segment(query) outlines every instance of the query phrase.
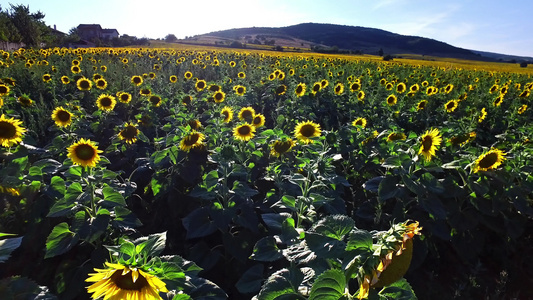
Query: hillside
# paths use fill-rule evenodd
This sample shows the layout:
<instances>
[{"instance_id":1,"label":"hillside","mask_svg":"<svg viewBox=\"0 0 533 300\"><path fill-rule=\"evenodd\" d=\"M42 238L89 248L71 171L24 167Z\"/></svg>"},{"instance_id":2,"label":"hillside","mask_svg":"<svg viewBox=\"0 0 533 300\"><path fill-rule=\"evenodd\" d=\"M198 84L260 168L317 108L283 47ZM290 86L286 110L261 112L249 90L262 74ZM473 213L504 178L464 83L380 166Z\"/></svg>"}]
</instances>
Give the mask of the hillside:
<instances>
[{"instance_id":1,"label":"hillside","mask_svg":"<svg viewBox=\"0 0 533 300\"><path fill-rule=\"evenodd\" d=\"M485 55L481 52L459 48L437 40L415 36L406 36L379 29L356 26L310 23L305 23L284 27L258 27L233 29L220 31L199 35L180 41L186 43L194 43L227 46L231 45L236 46L242 44L249 48L266 47L271 50L277 45L289 50L298 51L348 51L369 54L412 54L486 61L507 60L505 55L499 55L496 59L495 55Z\"/></svg>"}]
</instances>

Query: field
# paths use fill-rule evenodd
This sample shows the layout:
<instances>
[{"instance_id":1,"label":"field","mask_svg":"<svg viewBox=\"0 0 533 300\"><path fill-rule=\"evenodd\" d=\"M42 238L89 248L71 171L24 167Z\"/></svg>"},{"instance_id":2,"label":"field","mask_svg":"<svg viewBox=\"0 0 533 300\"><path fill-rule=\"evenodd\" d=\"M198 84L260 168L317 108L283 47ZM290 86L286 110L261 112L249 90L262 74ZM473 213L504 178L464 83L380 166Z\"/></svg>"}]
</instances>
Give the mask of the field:
<instances>
[{"instance_id":1,"label":"field","mask_svg":"<svg viewBox=\"0 0 533 300\"><path fill-rule=\"evenodd\" d=\"M533 264L528 255L533 249L532 104L532 67L404 56L387 62L372 56L342 56L185 46L176 44L171 48L20 49L12 52L0 52L0 264L0 293L14 299L84 299L100 297L138 299L454 299L526 299L533 296Z\"/></svg>"}]
</instances>

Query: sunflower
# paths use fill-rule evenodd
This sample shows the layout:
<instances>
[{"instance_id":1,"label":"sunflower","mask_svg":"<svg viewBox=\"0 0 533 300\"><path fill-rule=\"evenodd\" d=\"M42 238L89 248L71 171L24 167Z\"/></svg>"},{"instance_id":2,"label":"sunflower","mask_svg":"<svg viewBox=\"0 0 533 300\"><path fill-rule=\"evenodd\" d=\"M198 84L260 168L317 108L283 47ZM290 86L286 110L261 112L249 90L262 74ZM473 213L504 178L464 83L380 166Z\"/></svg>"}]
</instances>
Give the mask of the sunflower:
<instances>
[{"instance_id":1,"label":"sunflower","mask_svg":"<svg viewBox=\"0 0 533 300\"><path fill-rule=\"evenodd\" d=\"M154 107L159 107L161 105L162 101L161 97L157 95L153 94L148 98L148 100L152 105Z\"/></svg>"},{"instance_id":2,"label":"sunflower","mask_svg":"<svg viewBox=\"0 0 533 300\"><path fill-rule=\"evenodd\" d=\"M225 97L225 93L221 91L218 91L213 94L213 98L216 103L220 103L224 101Z\"/></svg>"},{"instance_id":3,"label":"sunflower","mask_svg":"<svg viewBox=\"0 0 533 300\"><path fill-rule=\"evenodd\" d=\"M261 114L257 114L253 117L252 121L252 125L257 128L263 126L264 126L265 122L265 116Z\"/></svg>"},{"instance_id":4,"label":"sunflower","mask_svg":"<svg viewBox=\"0 0 533 300\"><path fill-rule=\"evenodd\" d=\"M201 122L197 119L192 119L187 122L187 123L190 127L191 129L196 130L200 129L202 126Z\"/></svg>"},{"instance_id":5,"label":"sunflower","mask_svg":"<svg viewBox=\"0 0 533 300\"><path fill-rule=\"evenodd\" d=\"M491 93L491 94L495 92L501 88L496 84L495 84L489 89L489 93Z\"/></svg>"},{"instance_id":6,"label":"sunflower","mask_svg":"<svg viewBox=\"0 0 533 300\"><path fill-rule=\"evenodd\" d=\"M392 106L396 104L397 103L397 99L396 95L392 94L388 96L386 100L387 104L387 105Z\"/></svg>"},{"instance_id":7,"label":"sunflower","mask_svg":"<svg viewBox=\"0 0 533 300\"><path fill-rule=\"evenodd\" d=\"M98 148L94 142L88 139L86 141L83 137L81 140L73 144L67 148L68 153L67 156L71 159L74 164L79 165L83 167L95 167L97 162L100 160L99 152L100 153L104 152L102 150L98 150Z\"/></svg>"},{"instance_id":8,"label":"sunflower","mask_svg":"<svg viewBox=\"0 0 533 300\"><path fill-rule=\"evenodd\" d=\"M411 86L409 90L411 90L409 91L415 93L417 92L421 89L420 88L418 84L415 84Z\"/></svg>"},{"instance_id":9,"label":"sunflower","mask_svg":"<svg viewBox=\"0 0 533 300\"><path fill-rule=\"evenodd\" d=\"M396 86L396 92L398 93L402 93L406 91L406 87L405 83L402 82L400 83Z\"/></svg>"},{"instance_id":10,"label":"sunflower","mask_svg":"<svg viewBox=\"0 0 533 300\"><path fill-rule=\"evenodd\" d=\"M43 82L47 82L46 83L51 81L52 79L52 78L50 74L44 74L42 77Z\"/></svg>"},{"instance_id":11,"label":"sunflower","mask_svg":"<svg viewBox=\"0 0 533 300\"><path fill-rule=\"evenodd\" d=\"M106 299L134 299L157 300L162 299L159 295L160 292L168 292L166 284L157 277L137 268L106 262L107 269L95 269L96 273L89 274L90 277L85 280L87 282L94 282L91 286L87 287L89 293L93 293L92 298L97 299L103 297Z\"/></svg>"},{"instance_id":12,"label":"sunflower","mask_svg":"<svg viewBox=\"0 0 533 300\"><path fill-rule=\"evenodd\" d=\"M288 138L286 141L278 140L271 144L271 148L270 155L278 157L285 153L289 152L296 144L291 138Z\"/></svg>"},{"instance_id":13,"label":"sunflower","mask_svg":"<svg viewBox=\"0 0 533 300\"><path fill-rule=\"evenodd\" d=\"M361 88L361 84L359 82L355 82L351 84L350 87L350 91L352 92L359 91Z\"/></svg>"},{"instance_id":14,"label":"sunflower","mask_svg":"<svg viewBox=\"0 0 533 300\"><path fill-rule=\"evenodd\" d=\"M363 91L359 91L357 95L357 97L359 101L363 101L365 97L365 92Z\"/></svg>"},{"instance_id":15,"label":"sunflower","mask_svg":"<svg viewBox=\"0 0 533 300\"><path fill-rule=\"evenodd\" d=\"M176 75L171 75L169 78L170 82L172 83L176 83L178 79Z\"/></svg>"},{"instance_id":16,"label":"sunflower","mask_svg":"<svg viewBox=\"0 0 533 300\"><path fill-rule=\"evenodd\" d=\"M367 120L364 118L358 118L352 122L352 126L359 126L363 128L365 128L367 124Z\"/></svg>"},{"instance_id":17,"label":"sunflower","mask_svg":"<svg viewBox=\"0 0 533 300\"><path fill-rule=\"evenodd\" d=\"M524 103L518 110L518 114L522 114L526 111L527 107L526 103L525 105Z\"/></svg>"},{"instance_id":18,"label":"sunflower","mask_svg":"<svg viewBox=\"0 0 533 300\"><path fill-rule=\"evenodd\" d=\"M453 84L449 84L445 87L444 91L447 95L448 94L453 90L454 86Z\"/></svg>"},{"instance_id":19,"label":"sunflower","mask_svg":"<svg viewBox=\"0 0 533 300\"><path fill-rule=\"evenodd\" d=\"M482 171L486 171L495 169L502 164L505 158L506 153L501 150L493 148L489 152L485 153L478 157L475 162L473 171L475 172Z\"/></svg>"},{"instance_id":20,"label":"sunflower","mask_svg":"<svg viewBox=\"0 0 533 300\"><path fill-rule=\"evenodd\" d=\"M275 91L276 95L282 95L286 93L287 89L286 85L281 85L277 87Z\"/></svg>"},{"instance_id":21,"label":"sunflower","mask_svg":"<svg viewBox=\"0 0 533 300\"><path fill-rule=\"evenodd\" d=\"M296 88L295 91L296 96L299 97L303 96L305 94L306 88L306 84L304 83L299 83Z\"/></svg>"},{"instance_id":22,"label":"sunflower","mask_svg":"<svg viewBox=\"0 0 533 300\"><path fill-rule=\"evenodd\" d=\"M238 78L244 79L246 76L244 72L239 72L238 74Z\"/></svg>"},{"instance_id":23,"label":"sunflower","mask_svg":"<svg viewBox=\"0 0 533 300\"><path fill-rule=\"evenodd\" d=\"M315 123L311 121L305 121L303 122L299 122L296 126L294 130L294 134L297 139L301 142L305 144L309 144L312 140L311 138L320 136L321 134L321 130L320 125Z\"/></svg>"},{"instance_id":24,"label":"sunflower","mask_svg":"<svg viewBox=\"0 0 533 300\"><path fill-rule=\"evenodd\" d=\"M343 94L344 90L344 85L340 82L336 84L334 88L334 91L336 95L340 95Z\"/></svg>"},{"instance_id":25,"label":"sunflower","mask_svg":"<svg viewBox=\"0 0 533 300\"><path fill-rule=\"evenodd\" d=\"M65 127L69 126L72 122L72 117L73 115L68 111L62 107L61 106L56 108L55 108L51 116L52 119L58 127Z\"/></svg>"},{"instance_id":26,"label":"sunflower","mask_svg":"<svg viewBox=\"0 0 533 300\"><path fill-rule=\"evenodd\" d=\"M137 129L137 125L131 122L126 122L128 123L125 123L122 130L118 133L118 138L119 136L120 140L124 140L126 143L131 144L135 143L137 141L137 137L139 134L139 130Z\"/></svg>"},{"instance_id":27,"label":"sunflower","mask_svg":"<svg viewBox=\"0 0 533 300\"><path fill-rule=\"evenodd\" d=\"M130 93L126 92L120 92L117 96L119 101L123 103L129 103L132 99L132 95Z\"/></svg>"},{"instance_id":28,"label":"sunflower","mask_svg":"<svg viewBox=\"0 0 533 300\"><path fill-rule=\"evenodd\" d=\"M78 79L76 83L78 89L83 91L87 91L91 89L92 85L92 82L86 78L82 77L83 78Z\"/></svg>"},{"instance_id":29,"label":"sunflower","mask_svg":"<svg viewBox=\"0 0 533 300\"><path fill-rule=\"evenodd\" d=\"M224 118L223 122L228 123L233 119L233 112L231 108L227 106L225 106L221 111L221 115L225 117Z\"/></svg>"},{"instance_id":30,"label":"sunflower","mask_svg":"<svg viewBox=\"0 0 533 300\"><path fill-rule=\"evenodd\" d=\"M480 115L478 119L478 123L482 123L485 119L487 115L487 112L484 106L481 110Z\"/></svg>"},{"instance_id":31,"label":"sunflower","mask_svg":"<svg viewBox=\"0 0 533 300\"><path fill-rule=\"evenodd\" d=\"M71 83L70 82L70 80L68 76L62 76L61 78L61 82L66 85L67 84Z\"/></svg>"},{"instance_id":32,"label":"sunflower","mask_svg":"<svg viewBox=\"0 0 533 300\"><path fill-rule=\"evenodd\" d=\"M432 156L435 156L435 152L437 148L441 143L442 139L440 135L439 130L434 128L430 130L427 130L421 137L421 145L418 154L422 154L422 155L427 162L431 161Z\"/></svg>"},{"instance_id":33,"label":"sunflower","mask_svg":"<svg viewBox=\"0 0 533 300\"><path fill-rule=\"evenodd\" d=\"M205 136L201 133L194 130L193 131L188 134L188 135L184 136L180 142L180 149L187 152L193 148L201 146Z\"/></svg>"},{"instance_id":34,"label":"sunflower","mask_svg":"<svg viewBox=\"0 0 533 300\"><path fill-rule=\"evenodd\" d=\"M519 95L519 97L524 98L529 97L530 93L530 90L526 89L522 91ZM1 90L0 93L1 95Z\"/></svg>"},{"instance_id":35,"label":"sunflower","mask_svg":"<svg viewBox=\"0 0 533 300\"><path fill-rule=\"evenodd\" d=\"M500 96L496 98L493 102L493 105L496 107L500 106L502 104L504 96L502 95L500 95Z\"/></svg>"},{"instance_id":36,"label":"sunflower","mask_svg":"<svg viewBox=\"0 0 533 300\"><path fill-rule=\"evenodd\" d=\"M100 78L95 81L95 85L97 88L102 90L106 88L108 84L107 85L107 81L103 78Z\"/></svg>"},{"instance_id":37,"label":"sunflower","mask_svg":"<svg viewBox=\"0 0 533 300\"><path fill-rule=\"evenodd\" d=\"M322 88L326 88L329 84L329 81L327 79L323 79L320 81L321 85Z\"/></svg>"},{"instance_id":38,"label":"sunflower","mask_svg":"<svg viewBox=\"0 0 533 300\"><path fill-rule=\"evenodd\" d=\"M458 106L458 100L449 100L444 106L445 110L448 112L453 112Z\"/></svg>"},{"instance_id":39,"label":"sunflower","mask_svg":"<svg viewBox=\"0 0 533 300\"><path fill-rule=\"evenodd\" d=\"M116 102L115 97L110 95L104 94L103 94L99 96L96 101L97 107L101 110L105 111L109 111L113 110L116 104Z\"/></svg>"},{"instance_id":40,"label":"sunflower","mask_svg":"<svg viewBox=\"0 0 533 300\"><path fill-rule=\"evenodd\" d=\"M79 66L75 65L71 67L71 72L75 74L77 74L81 72L81 68Z\"/></svg>"},{"instance_id":41,"label":"sunflower","mask_svg":"<svg viewBox=\"0 0 533 300\"><path fill-rule=\"evenodd\" d=\"M23 134L27 131L24 127L21 127L22 121L12 118L7 118L2 114L0 118L0 144L4 147L9 147L15 144L22 142L22 138Z\"/></svg>"},{"instance_id":42,"label":"sunflower","mask_svg":"<svg viewBox=\"0 0 533 300\"><path fill-rule=\"evenodd\" d=\"M246 87L239 85L238 85L234 87L234 90L237 95L242 96L246 93Z\"/></svg>"},{"instance_id":43,"label":"sunflower","mask_svg":"<svg viewBox=\"0 0 533 300\"><path fill-rule=\"evenodd\" d=\"M131 77L131 83L136 86L140 86L143 82L143 77L138 75L135 75Z\"/></svg>"},{"instance_id":44,"label":"sunflower","mask_svg":"<svg viewBox=\"0 0 533 300\"><path fill-rule=\"evenodd\" d=\"M255 127L249 124L241 124L243 125L236 126L233 130L233 134L235 138L244 141L248 141L255 136L255 131L256 131Z\"/></svg>"},{"instance_id":45,"label":"sunflower","mask_svg":"<svg viewBox=\"0 0 533 300\"><path fill-rule=\"evenodd\" d=\"M403 133L394 133L394 132L389 134L386 141L388 142L392 142L398 140L404 140L406 139L406 135Z\"/></svg>"},{"instance_id":46,"label":"sunflower","mask_svg":"<svg viewBox=\"0 0 533 300\"><path fill-rule=\"evenodd\" d=\"M27 107L31 106L33 103L33 101L28 95L24 94L17 98L18 101L22 106Z\"/></svg>"},{"instance_id":47,"label":"sunflower","mask_svg":"<svg viewBox=\"0 0 533 300\"><path fill-rule=\"evenodd\" d=\"M210 86L209 84L208 90L212 92L216 92L221 90L221 86L220 85L212 84Z\"/></svg>"},{"instance_id":48,"label":"sunflower","mask_svg":"<svg viewBox=\"0 0 533 300\"><path fill-rule=\"evenodd\" d=\"M107 66L103 65L101 67L100 65L100 70L103 72L107 72Z\"/></svg>"},{"instance_id":49,"label":"sunflower","mask_svg":"<svg viewBox=\"0 0 533 300\"><path fill-rule=\"evenodd\" d=\"M255 110L251 107L243 107L245 108L241 108L240 113L239 111L238 118L241 120L251 120L255 114Z\"/></svg>"},{"instance_id":50,"label":"sunflower","mask_svg":"<svg viewBox=\"0 0 533 300\"><path fill-rule=\"evenodd\" d=\"M205 89L207 86L206 81L204 80L198 80L197 82L196 80L195 87L197 91L201 91Z\"/></svg>"},{"instance_id":51,"label":"sunflower","mask_svg":"<svg viewBox=\"0 0 533 300\"><path fill-rule=\"evenodd\" d=\"M461 134L457 136L455 136L449 139L449 142L454 145L458 145L462 146L474 139L475 139L476 135L476 133L475 132L471 132L469 133Z\"/></svg>"}]
</instances>

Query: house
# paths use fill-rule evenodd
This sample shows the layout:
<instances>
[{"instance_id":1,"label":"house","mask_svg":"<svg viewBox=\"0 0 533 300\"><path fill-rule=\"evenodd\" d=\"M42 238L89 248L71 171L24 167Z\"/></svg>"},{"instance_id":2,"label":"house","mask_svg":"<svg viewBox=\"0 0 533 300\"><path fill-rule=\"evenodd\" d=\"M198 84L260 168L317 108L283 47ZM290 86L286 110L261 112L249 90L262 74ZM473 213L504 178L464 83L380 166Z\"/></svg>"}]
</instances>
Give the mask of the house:
<instances>
[{"instance_id":1,"label":"house","mask_svg":"<svg viewBox=\"0 0 533 300\"><path fill-rule=\"evenodd\" d=\"M99 39L106 40L114 38L118 38L119 34L116 29L104 29L98 24L80 24L77 28L77 33L79 37L83 40L90 40Z\"/></svg>"}]
</instances>

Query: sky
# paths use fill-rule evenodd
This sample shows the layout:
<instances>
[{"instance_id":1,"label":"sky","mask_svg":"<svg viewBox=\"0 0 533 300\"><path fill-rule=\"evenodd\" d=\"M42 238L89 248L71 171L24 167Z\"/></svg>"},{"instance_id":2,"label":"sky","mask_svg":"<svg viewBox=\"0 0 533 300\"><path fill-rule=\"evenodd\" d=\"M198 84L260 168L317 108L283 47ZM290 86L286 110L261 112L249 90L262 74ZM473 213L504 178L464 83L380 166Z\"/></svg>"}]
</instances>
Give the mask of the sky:
<instances>
[{"instance_id":1,"label":"sky","mask_svg":"<svg viewBox=\"0 0 533 300\"><path fill-rule=\"evenodd\" d=\"M31 12L42 11L45 15L45 23L67 33L72 28L82 24L99 24L104 28L116 28L120 34L126 34L142 38L163 38L168 34L173 34L179 38L221 30L246 27L281 27L310 22L369 27L381 29L400 34L418 36L435 39L460 48L513 55L533 57L533 0L445 0L439 1L417 0L343 0L339 1L325 0L243 0L226 1L204 0L199 1L155 0L99 0L79 1L57 0L0 0L1 9L9 8L9 3L28 5Z\"/></svg>"}]
</instances>

